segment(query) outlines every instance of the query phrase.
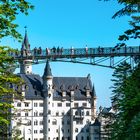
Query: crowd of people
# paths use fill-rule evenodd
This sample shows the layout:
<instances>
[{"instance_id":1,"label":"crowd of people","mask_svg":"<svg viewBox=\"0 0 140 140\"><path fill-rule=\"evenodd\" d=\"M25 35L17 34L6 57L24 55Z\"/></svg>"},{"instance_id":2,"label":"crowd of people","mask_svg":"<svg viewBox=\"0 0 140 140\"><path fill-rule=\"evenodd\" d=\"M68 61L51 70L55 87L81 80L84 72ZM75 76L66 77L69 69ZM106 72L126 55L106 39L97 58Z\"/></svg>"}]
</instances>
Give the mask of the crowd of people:
<instances>
[{"instance_id":1,"label":"crowd of people","mask_svg":"<svg viewBox=\"0 0 140 140\"><path fill-rule=\"evenodd\" d=\"M61 47L46 48L44 51L40 46L39 48L35 47L33 50L23 49L21 51L17 50L14 51L16 52L10 52L9 54L12 56L17 56L15 57L22 56L39 56L44 55L42 56L47 55L61 55L65 54L70 55L80 54L82 55L87 54L85 55L92 54L97 54L116 53L114 52L119 53L121 49L122 50L123 50L125 54L126 52L126 50L131 53L132 51L133 53L133 48L130 47L126 49L126 47L120 48L121 47L107 48L106 49L104 48L99 46L98 48L88 48L86 45L85 49L76 49L72 47L69 49L63 49L63 47L59 48Z\"/></svg>"}]
</instances>

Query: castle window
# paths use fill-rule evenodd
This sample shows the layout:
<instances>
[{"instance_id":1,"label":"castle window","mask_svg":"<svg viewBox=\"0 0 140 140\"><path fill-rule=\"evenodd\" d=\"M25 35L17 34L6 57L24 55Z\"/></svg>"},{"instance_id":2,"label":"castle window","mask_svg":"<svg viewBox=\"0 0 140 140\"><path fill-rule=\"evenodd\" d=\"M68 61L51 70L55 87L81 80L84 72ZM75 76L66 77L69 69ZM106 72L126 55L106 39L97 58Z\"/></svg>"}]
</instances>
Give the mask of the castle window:
<instances>
[{"instance_id":1,"label":"castle window","mask_svg":"<svg viewBox=\"0 0 140 140\"><path fill-rule=\"evenodd\" d=\"M78 132L78 128L75 128L75 132L79 133Z\"/></svg>"},{"instance_id":2,"label":"castle window","mask_svg":"<svg viewBox=\"0 0 140 140\"><path fill-rule=\"evenodd\" d=\"M62 112L62 116L64 116L64 114L66 113Z\"/></svg>"},{"instance_id":3,"label":"castle window","mask_svg":"<svg viewBox=\"0 0 140 140\"><path fill-rule=\"evenodd\" d=\"M58 129L56 129L57 134L58 133Z\"/></svg>"},{"instance_id":4,"label":"castle window","mask_svg":"<svg viewBox=\"0 0 140 140\"><path fill-rule=\"evenodd\" d=\"M75 115L78 115L78 111L75 111Z\"/></svg>"},{"instance_id":5,"label":"castle window","mask_svg":"<svg viewBox=\"0 0 140 140\"><path fill-rule=\"evenodd\" d=\"M34 122L34 125L38 125L38 121L36 119Z\"/></svg>"},{"instance_id":6,"label":"castle window","mask_svg":"<svg viewBox=\"0 0 140 140\"><path fill-rule=\"evenodd\" d=\"M69 125L70 124L70 120L67 120L67 124Z\"/></svg>"},{"instance_id":7,"label":"castle window","mask_svg":"<svg viewBox=\"0 0 140 140\"><path fill-rule=\"evenodd\" d=\"M74 103L74 107L78 107L78 103Z\"/></svg>"},{"instance_id":8,"label":"castle window","mask_svg":"<svg viewBox=\"0 0 140 140\"><path fill-rule=\"evenodd\" d=\"M81 140L84 140L84 137L82 135Z\"/></svg>"},{"instance_id":9,"label":"castle window","mask_svg":"<svg viewBox=\"0 0 140 140\"><path fill-rule=\"evenodd\" d=\"M78 136L76 136L76 140L78 140Z\"/></svg>"},{"instance_id":10,"label":"castle window","mask_svg":"<svg viewBox=\"0 0 140 140\"><path fill-rule=\"evenodd\" d=\"M64 121L62 121L63 126L64 125Z\"/></svg>"},{"instance_id":11,"label":"castle window","mask_svg":"<svg viewBox=\"0 0 140 140\"><path fill-rule=\"evenodd\" d=\"M57 103L58 108L59 107L62 107L62 103Z\"/></svg>"},{"instance_id":12,"label":"castle window","mask_svg":"<svg viewBox=\"0 0 140 140\"><path fill-rule=\"evenodd\" d=\"M37 130L34 130L34 133L37 134Z\"/></svg>"},{"instance_id":13,"label":"castle window","mask_svg":"<svg viewBox=\"0 0 140 140\"><path fill-rule=\"evenodd\" d=\"M89 116L89 111L86 111L86 115Z\"/></svg>"},{"instance_id":14,"label":"castle window","mask_svg":"<svg viewBox=\"0 0 140 140\"><path fill-rule=\"evenodd\" d=\"M29 120L27 123L28 127L29 126L31 125L31 121Z\"/></svg>"},{"instance_id":15,"label":"castle window","mask_svg":"<svg viewBox=\"0 0 140 140\"><path fill-rule=\"evenodd\" d=\"M41 112L40 111L39 116L43 116L43 113Z\"/></svg>"},{"instance_id":16,"label":"castle window","mask_svg":"<svg viewBox=\"0 0 140 140\"><path fill-rule=\"evenodd\" d=\"M89 129L87 127L86 132L89 132Z\"/></svg>"},{"instance_id":17,"label":"castle window","mask_svg":"<svg viewBox=\"0 0 140 140\"><path fill-rule=\"evenodd\" d=\"M31 134L31 129L28 129L27 134Z\"/></svg>"},{"instance_id":18,"label":"castle window","mask_svg":"<svg viewBox=\"0 0 140 140\"><path fill-rule=\"evenodd\" d=\"M43 107L43 103L39 103L39 106L42 107Z\"/></svg>"},{"instance_id":19,"label":"castle window","mask_svg":"<svg viewBox=\"0 0 140 140\"><path fill-rule=\"evenodd\" d=\"M18 102L17 105L17 107L21 107L21 103Z\"/></svg>"},{"instance_id":20,"label":"castle window","mask_svg":"<svg viewBox=\"0 0 140 140\"><path fill-rule=\"evenodd\" d=\"M20 115L21 117L21 113L17 113L18 118Z\"/></svg>"},{"instance_id":21,"label":"castle window","mask_svg":"<svg viewBox=\"0 0 140 140\"><path fill-rule=\"evenodd\" d=\"M84 132L84 129L82 127L81 132Z\"/></svg>"},{"instance_id":22,"label":"castle window","mask_svg":"<svg viewBox=\"0 0 140 140\"><path fill-rule=\"evenodd\" d=\"M40 133L43 133L43 129L42 130L41 128Z\"/></svg>"},{"instance_id":23,"label":"castle window","mask_svg":"<svg viewBox=\"0 0 140 140\"><path fill-rule=\"evenodd\" d=\"M57 121L54 119L52 122L53 125L57 125Z\"/></svg>"},{"instance_id":24,"label":"castle window","mask_svg":"<svg viewBox=\"0 0 140 140\"><path fill-rule=\"evenodd\" d=\"M69 107L70 105L70 103L66 103L66 106Z\"/></svg>"},{"instance_id":25,"label":"castle window","mask_svg":"<svg viewBox=\"0 0 140 140\"><path fill-rule=\"evenodd\" d=\"M48 110L48 114L51 114L51 110Z\"/></svg>"},{"instance_id":26,"label":"castle window","mask_svg":"<svg viewBox=\"0 0 140 140\"><path fill-rule=\"evenodd\" d=\"M38 103L34 103L34 107L37 107L38 105Z\"/></svg>"},{"instance_id":27,"label":"castle window","mask_svg":"<svg viewBox=\"0 0 140 140\"><path fill-rule=\"evenodd\" d=\"M38 112L36 112L38 111L34 112L34 116L38 116Z\"/></svg>"},{"instance_id":28,"label":"castle window","mask_svg":"<svg viewBox=\"0 0 140 140\"><path fill-rule=\"evenodd\" d=\"M37 91L34 91L34 92L37 97Z\"/></svg>"},{"instance_id":29,"label":"castle window","mask_svg":"<svg viewBox=\"0 0 140 140\"><path fill-rule=\"evenodd\" d=\"M59 116L59 112L56 112L56 116Z\"/></svg>"},{"instance_id":30,"label":"castle window","mask_svg":"<svg viewBox=\"0 0 140 140\"><path fill-rule=\"evenodd\" d=\"M87 106L87 103L85 103L81 104L85 107Z\"/></svg>"},{"instance_id":31,"label":"castle window","mask_svg":"<svg viewBox=\"0 0 140 140\"><path fill-rule=\"evenodd\" d=\"M43 125L43 121L40 121L40 125Z\"/></svg>"},{"instance_id":32,"label":"castle window","mask_svg":"<svg viewBox=\"0 0 140 140\"><path fill-rule=\"evenodd\" d=\"M87 136L87 140L89 140L89 136Z\"/></svg>"},{"instance_id":33,"label":"castle window","mask_svg":"<svg viewBox=\"0 0 140 140\"><path fill-rule=\"evenodd\" d=\"M27 113L26 111L25 116L28 116L28 112Z\"/></svg>"},{"instance_id":34,"label":"castle window","mask_svg":"<svg viewBox=\"0 0 140 140\"><path fill-rule=\"evenodd\" d=\"M26 102L25 105L25 107L29 107L29 103Z\"/></svg>"}]
</instances>

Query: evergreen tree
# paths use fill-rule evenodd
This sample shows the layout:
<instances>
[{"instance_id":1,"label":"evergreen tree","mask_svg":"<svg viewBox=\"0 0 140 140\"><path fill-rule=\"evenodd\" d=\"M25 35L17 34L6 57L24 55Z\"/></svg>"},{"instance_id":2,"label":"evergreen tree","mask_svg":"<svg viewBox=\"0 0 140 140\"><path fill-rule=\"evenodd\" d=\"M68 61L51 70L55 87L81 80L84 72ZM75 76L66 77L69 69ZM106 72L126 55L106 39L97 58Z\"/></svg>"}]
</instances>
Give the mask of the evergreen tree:
<instances>
[{"instance_id":1,"label":"evergreen tree","mask_svg":"<svg viewBox=\"0 0 140 140\"><path fill-rule=\"evenodd\" d=\"M113 94L114 94L112 98L113 102L115 102L116 116L116 118L112 126L112 135L111 139L114 140L139 140L140 138L139 129L140 131L140 107L139 109L140 103L140 85L139 81L140 77L140 66L139 66L132 72L129 65L126 63L119 65L116 69L113 75L114 79L112 80L114 83L113 90Z\"/></svg>"}]
</instances>

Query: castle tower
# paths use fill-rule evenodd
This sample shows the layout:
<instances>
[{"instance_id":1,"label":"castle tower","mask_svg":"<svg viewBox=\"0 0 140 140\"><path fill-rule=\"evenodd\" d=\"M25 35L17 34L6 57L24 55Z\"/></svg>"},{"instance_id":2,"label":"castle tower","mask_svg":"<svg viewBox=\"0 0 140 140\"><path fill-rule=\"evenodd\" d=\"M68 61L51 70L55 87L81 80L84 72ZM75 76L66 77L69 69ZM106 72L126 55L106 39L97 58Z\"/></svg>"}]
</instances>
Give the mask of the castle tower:
<instances>
[{"instance_id":1,"label":"castle tower","mask_svg":"<svg viewBox=\"0 0 140 140\"><path fill-rule=\"evenodd\" d=\"M23 59L19 62L20 64L20 73L23 74L32 74L32 60L27 58L30 56L31 52L30 51L30 45L28 40L27 31L28 30L25 30L25 34L21 49L21 57L23 58L25 59Z\"/></svg>"},{"instance_id":2,"label":"castle tower","mask_svg":"<svg viewBox=\"0 0 140 140\"><path fill-rule=\"evenodd\" d=\"M52 100L52 95L53 91L52 87L53 77L52 75L50 66L48 61L47 60L46 66L44 71L43 80L43 99L44 97L43 102L43 123L44 121L43 126L43 128L44 140L48 140L48 137L50 137L48 133L49 124L48 121L50 117L51 108L50 104Z\"/></svg>"},{"instance_id":3,"label":"castle tower","mask_svg":"<svg viewBox=\"0 0 140 140\"><path fill-rule=\"evenodd\" d=\"M92 93L93 93L92 102L92 119L93 121L96 117L96 106L97 98L96 93L94 88L94 84L93 86Z\"/></svg>"}]
</instances>

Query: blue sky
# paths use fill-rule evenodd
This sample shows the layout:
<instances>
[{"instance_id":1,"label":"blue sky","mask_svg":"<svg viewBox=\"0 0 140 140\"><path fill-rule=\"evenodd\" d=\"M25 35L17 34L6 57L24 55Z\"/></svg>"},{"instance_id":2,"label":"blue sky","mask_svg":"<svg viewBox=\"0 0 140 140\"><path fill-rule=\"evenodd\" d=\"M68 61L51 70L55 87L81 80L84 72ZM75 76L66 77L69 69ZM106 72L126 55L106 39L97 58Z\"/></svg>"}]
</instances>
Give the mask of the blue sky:
<instances>
[{"instance_id":1,"label":"blue sky","mask_svg":"<svg viewBox=\"0 0 140 140\"><path fill-rule=\"evenodd\" d=\"M58 46L66 48L70 48L72 46L75 48L81 48L86 46L91 47L96 47L101 46L106 47L110 47L114 46L117 42L118 35L122 33L126 29L129 27L127 21L129 17L124 17L115 19L115 20L111 19L114 13L122 7L114 1L106 2L95 0L35 0L29 0L35 6L34 10L30 12L29 16L18 15L16 22L20 25L18 31L24 36L24 26L28 26L28 37L32 48L41 46L43 48L49 47ZM94 84L98 100L97 101L98 108L100 105L105 106L110 106L110 101L111 91L109 88L112 84L110 80L112 77L113 69L105 68L94 66L78 64L63 63L53 62L51 64L52 72L54 76L76 76L78 77L83 76L87 76L90 72L92 81ZM9 37L2 40L1 44L5 45L9 45L14 48L20 48L21 44L17 42L17 41ZM43 74L44 66L45 65L41 64L33 67L33 72L41 75ZM138 45L138 41L129 41L129 45Z\"/></svg>"}]
</instances>

